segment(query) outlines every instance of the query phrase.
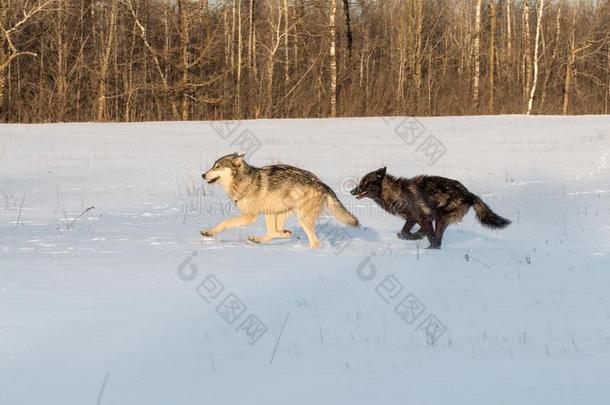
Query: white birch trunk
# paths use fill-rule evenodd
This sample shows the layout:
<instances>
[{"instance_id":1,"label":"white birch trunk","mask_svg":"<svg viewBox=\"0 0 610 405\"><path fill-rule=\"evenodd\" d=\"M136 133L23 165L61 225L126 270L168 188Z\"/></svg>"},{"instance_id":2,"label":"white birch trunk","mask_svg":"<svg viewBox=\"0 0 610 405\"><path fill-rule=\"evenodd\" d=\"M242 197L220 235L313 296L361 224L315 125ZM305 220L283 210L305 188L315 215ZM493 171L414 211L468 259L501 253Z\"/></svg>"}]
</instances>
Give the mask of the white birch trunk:
<instances>
[{"instance_id":1,"label":"white birch trunk","mask_svg":"<svg viewBox=\"0 0 610 405\"><path fill-rule=\"evenodd\" d=\"M476 4L475 15L475 30L473 50L474 56L473 86L473 93L472 97L473 105L476 109L478 107L479 99L479 92L480 70L480 44L481 22L481 8L482 0L477 0Z\"/></svg>"},{"instance_id":2,"label":"white birch trunk","mask_svg":"<svg viewBox=\"0 0 610 405\"><path fill-rule=\"evenodd\" d=\"M329 15L330 35L330 75L331 79L330 88L330 117L336 117L337 88L336 54L336 23L335 25L336 17L336 0L330 0L330 11Z\"/></svg>"},{"instance_id":3,"label":"white birch trunk","mask_svg":"<svg viewBox=\"0 0 610 405\"><path fill-rule=\"evenodd\" d=\"M537 84L538 74L538 56L540 37L541 26L544 7L544 0L538 0L539 2L538 16L537 21L535 41L534 49L533 70L533 80L529 97L528 105L527 110L527 115L531 115L532 106Z\"/></svg>"}]
</instances>

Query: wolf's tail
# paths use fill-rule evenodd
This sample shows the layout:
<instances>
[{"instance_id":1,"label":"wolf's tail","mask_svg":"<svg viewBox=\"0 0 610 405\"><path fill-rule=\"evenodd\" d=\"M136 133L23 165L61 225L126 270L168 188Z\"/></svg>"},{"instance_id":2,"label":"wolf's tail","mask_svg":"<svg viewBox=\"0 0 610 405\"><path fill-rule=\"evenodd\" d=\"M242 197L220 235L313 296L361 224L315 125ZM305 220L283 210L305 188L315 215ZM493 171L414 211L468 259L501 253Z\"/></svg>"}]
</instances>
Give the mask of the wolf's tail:
<instances>
[{"instance_id":1,"label":"wolf's tail","mask_svg":"<svg viewBox=\"0 0 610 405\"><path fill-rule=\"evenodd\" d=\"M347 225L353 226L355 227L359 226L359 222L357 218L348 211L344 206L338 199L334 191L330 190L327 196L326 203L328 207L331 212L338 220Z\"/></svg>"},{"instance_id":2,"label":"wolf's tail","mask_svg":"<svg viewBox=\"0 0 610 405\"><path fill-rule=\"evenodd\" d=\"M506 227L512 222L507 219L500 216L491 210L489 206L482 201L478 196L472 194L472 205L476 213L476 217L483 226L491 228L496 228L501 229Z\"/></svg>"}]
</instances>

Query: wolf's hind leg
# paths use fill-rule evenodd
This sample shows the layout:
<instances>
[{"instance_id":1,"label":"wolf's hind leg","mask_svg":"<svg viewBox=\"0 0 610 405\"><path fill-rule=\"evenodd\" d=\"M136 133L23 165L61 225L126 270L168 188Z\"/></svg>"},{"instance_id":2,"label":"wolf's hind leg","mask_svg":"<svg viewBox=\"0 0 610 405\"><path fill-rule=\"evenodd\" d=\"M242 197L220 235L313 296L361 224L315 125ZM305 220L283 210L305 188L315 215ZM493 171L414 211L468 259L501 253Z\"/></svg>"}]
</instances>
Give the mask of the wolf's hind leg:
<instances>
[{"instance_id":1,"label":"wolf's hind leg","mask_svg":"<svg viewBox=\"0 0 610 405\"><path fill-rule=\"evenodd\" d=\"M431 245L426 248L429 249L440 249L440 243L437 241L435 236L433 224L431 219L426 219L425 221L420 224L421 228L421 231L426 235L428 240L430 244Z\"/></svg>"},{"instance_id":2,"label":"wolf's hind leg","mask_svg":"<svg viewBox=\"0 0 610 405\"><path fill-rule=\"evenodd\" d=\"M434 232L435 238L437 245L434 247L440 249L444 232L449 224L448 218L445 217L445 216L441 216L436 218L434 226Z\"/></svg>"},{"instance_id":3,"label":"wolf's hind leg","mask_svg":"<svg viewBox=\"0 0 610 405\"><path fill-rule=\"evenodd\" d=\"M450 224L459 222L464 216L467 212L469 207L464 204L456 204L456 206L446 208L437 212L434 225L434 234L437 244L436 248L440 248L442 243L442 239L445 231Z\"/></svg>"},{"instance_id":4,"label":"wolf's hind leg","mask_svg":"<svg viewBox=\"0 0 610 405\"><path fill-rule=\"evenodd\" d=\"M282 226L285 218L284 214L267 214L265 218L267 230L267 234L263 236L257 237L249 237L248 239L253 242L258 243L264 243L276 238L288 238L292 236L292 234L290 231L278 230L278 226Z\"/></svg>"},{"instance_id":5,"label":"wolf's hind leg","mask_svg":"<svg viewBox=\"0 0 610 405\"><path fill-rule=\"evenodd\" d=\"M243 226L250 224L256 221L257 217L256 215L249 215L243 214L241 215L224 221L220 223L214 227L208 230L201 230L200 233L203 236L214 236L226 229L231 228Z\"/></svg>"},{"instance_id":6,"label":"wolf's hind leg","mask_svg":"<svg viewBox=\"0 0 610 405\"><path fill-rule=\"evenodd\" d=\"M310 248L317 248L321 245L317 237L315 227L315 218L311 217L299 217L298 219L300 224L303 228L308 238Z\"/></svg>"},{"instance_id":7,"label":"wolf's hind leg","mask_svg":"<svg viewBox=\"0 0 610 405\"><path fill-rule=\"evenodd\" d=\"M284 212L282 213L276 214L275 219L275 232L282 236L279 236L284 238L291 237L293 233L289 230L283 229L284 223L288 214L288 212Z\"/></svg>"},{"instance_id":8,"label":"wolf's hind leg","mask_svg":"<svg viewBox=\"0 0 610 405\"><path fill-rule=\"evenodd\" d=\"M308 238L310 248L318 248L320 244L316 234L316 221L323 207L319 201L314 199L304 202L295 212L299 222Z\"/></svg>"}]
</instances>

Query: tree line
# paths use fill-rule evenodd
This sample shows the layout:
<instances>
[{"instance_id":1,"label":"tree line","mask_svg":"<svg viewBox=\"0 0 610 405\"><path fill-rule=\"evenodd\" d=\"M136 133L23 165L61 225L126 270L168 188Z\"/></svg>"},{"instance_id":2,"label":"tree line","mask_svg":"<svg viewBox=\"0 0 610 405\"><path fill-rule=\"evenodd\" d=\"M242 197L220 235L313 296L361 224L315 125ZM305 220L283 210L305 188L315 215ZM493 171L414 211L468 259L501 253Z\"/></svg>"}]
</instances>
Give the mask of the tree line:
<instances>
[{"instance_id":1,"label":"tree line","mask_svg":"<svg viewBox=\"0 0 610 405\"><path fill-rule=\"evenodd\" d=\"M608 114L610 107L610 0L170 0L0 0L0 122L19 122L187 120L262 118L402 115L417 116L524 113L541 114Z\"/></svg>"}]
</instances>

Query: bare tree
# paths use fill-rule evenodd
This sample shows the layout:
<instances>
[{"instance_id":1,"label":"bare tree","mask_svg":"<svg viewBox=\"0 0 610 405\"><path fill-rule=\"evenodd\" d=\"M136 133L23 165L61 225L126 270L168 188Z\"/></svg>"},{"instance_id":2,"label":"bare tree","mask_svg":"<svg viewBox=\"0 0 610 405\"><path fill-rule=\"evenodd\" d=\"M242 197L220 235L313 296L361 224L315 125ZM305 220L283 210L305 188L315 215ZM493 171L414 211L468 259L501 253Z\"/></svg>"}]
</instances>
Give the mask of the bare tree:
<instances>
[{"instance_id":1,"label":"bare tree","mask_svg":"<svg viewBox=\"0 0 610 405\"><path fill-rule=\"evenodd\" d=\"M138 27L140 36L146 48L150 53L153 59L157 72L162 83L163 89L166 95L170 95L170 101L173 119L178 120L179 118L178 109L174 100L171 96L171 90L166 76L161 67L157 54L148 41L146 28L141 23L133 6L133 0L123 0L127 5L137 27Z\"/></svg>"},{"instance_id":2,"label":"bare tree","mask_svg":"<svg viewBox=\"0 0 610 405\"><path fill-rule=\"evenodd\" d=\"M496 5L495 0L490 0L490 10L489 8L491 22L490 23L489 45L488 54L488 67L489 71L488 75L489 79L489 88L488 111L491 115L494 110L494 103L495 81L495 46L496 24Z\"/></svg>"},{"instance_id":3,"label":"bare tree","mask_svg":"<svg viewBox=\"0 0 610 405\"><path fill-rule=\"evenodd\" d=\"M254 55L254 0L249 0L248 25L248 69L249 77L252 77L252 71Z\"/></svg>"},{"instance_id":4,"label":"bare tree","mask_svg":"<svg viewBox=\"0 0 610 405\"><path fill-rule=\"evenodd\" d=\"M512 0L506 0L506 12L505 10L506 18L506 49L507 59L511 59L512 47L512 25L511 20L512 16L511 5Z\"/></svg>"},{"instance_id":5,"label":"bare tree","mask_svg":"<svg viewBox=\"0 0 610 405\"><path fill-rule=\"evenodd\" d=\"M610 88L610 40L607 45L607 91L605 94L605 114L609 114L609 110Z\"/></svg>"},{"instance_id":6,"label":"bare tree","mask_svg":"<svg viewBox=\"0 0 610 405\"><path fill-rule=\"evenodd\" d=\"M235 111L234 116L239 117L241 116L241 92L242 82L241 78L242 66L242 26L241 1L239 1L237 7L237 59L236 72Z\"/></svg>"},{"instance_id":7,"label":"bare tree","mask_svg":"<svg viewBox=\"0 0 610 405\"><path fill-rule=\"evenodd\" d=\"M109 64L111 51L113 46L116 20L118 12L118 0L112 0L112 4L110 12L107 38L103 55L100 65L98 91L98 97L96 119L98 121L106 121L106 89L107 75Z\"/></svg>"},{"instance_id":8,"label":"bare tree","mask_svg":"<svg viewBox=\"0 0 610 405\"><path fill-rule=\"evenodd\" d=\"M274 99L273 95L274 85L274 75L276 56L282 42L284 31L282 31L282 24L283 14L282 7L280 0L276 0L268 5L268 13L267 22L270 29L269 32L269 42L267 43L261 41L261 44L267 53L266 74L266 106L265 110L268 117L272 117L274 113Z\"/></svg>"},{"instance_id":9,"label":"bare tree","mask_svg":"<svg viewBox=\"0 0 610 405\"><path fill-rule=\"evenodd\" d=\"M532 110L533 102L534 97L536 89L538 77L538 59L539 45L541 29L542 19L544 8L544 0L538 0L539 2L538 15L537 20L535 42L534 48L533 69L533 81L531 87L531 91L529 97L527 109L527 115L530 115Z\"/></svg>"},{"instance_id":10,"label":"bare tree","mask_svg":"<svg viewBox=\"0 0 610 405\"><path fill-rule=\"evenodd\" d=\"M189 120L189 96L188 91L190 78L189 76L190 62L189 41L190 43L189 22L189 11L187 8L187 4L185 4L185 0L177 0L180 18L180 37L181 59L181 68L182 72L181 83L182 100L181 117L182 120ZM239 91L239 84L237 87L237 91Z\"/></svg>"},{"instance_id":11,"label":"bare tree","mask_svg":"<svg viewBox=\"0 0 610 405\"><path fill-rule=\"evenodd\" d=\"M336 48L336 0L329 0L330 7L329 18L330 33L329 37L330 45L329 49L330 59L329 67L330 71L330 117L335 117L337 111L336 107L337 99L337 89Z\"/></svg>"},{"instance_id":12,"label":"bare tree","mask_svg":"<svg viewBox=\"0 0 610 405\"><path fill-rule=\"evenodd\" d=\"M0 107L1 107L4 94L4 89L6 85L6 71L13 60L20 57L25 56L37 57L35 52L19 50L13 42L13 36L27 25L34 16L47 9L53 0L39 1L34 2L28 9L26 3L23 6L21 19L11 25L7 20L7 13L9 9L9 4L7 0L0 0L0 28L1 32L0 43ZM8 55L5 50L5 45L8 49Z\"/></svg>"},{"instance_id":13,"label":"bare tree","mask_svg":"<svg viewBox=\"0 0 610 405\"><path fill-rule=\"evenodd\" d=\"M529 88L532 78L531 57L530 21L529 19L530 15L530 0L524 0L523 4L523 65L522 69L523 75L523 93L524 101L529 93Z\"/></svg>"},{"instance_id":14,"label":"bare tree","mask_svg":"<svg viewBox=\"0 0 610 405\"><path fill-rule=\"evenodd\" d=\"M540 104L540 109L544 108L549 84L552 78L556 77L556 72L558 69L556 66L558 58L560 46L561 36L561 25L562 9L560 1L556 14L556 21L555 36L554 40L553 51L550 60L546 65L546 66L542 88L542 92Z\"/></svg>"},{"instance_id":15,"label":"bare tree","mask_svg":"<svg viewBox=\"0 0 610 405\"><path fill-rule=\"evenodd\" d=\"M564 80L563 93L562 114L567 115L569 107L569 99L571 88L572 78L573 74L572 70L576 52L575 45L575 34L576 14L574 10L573 12L571 26L570 30L569 49L566 56L566 62Z\"/></svg>"},{"instance_id":16,"label":"bare tree","mask_svg":"<svg viewBox=\"0 0 610 405\"><path fill-rule=\"evenodd\" d=\"M346 37L347 41L347 45L348 57L351 58L353 50L353 37L351 23L350 11L349 0L343 0L343 8L345 16Z\"/></svg>"},{"instance_id":17,"label":"bare tree","mask_svg":"<svg viewBox=\"0 0 610 405\"><path fill-rule=\"evenodd\" d=\"M290 77L290 53L289 42L290 24L288 4L288 0L283 0L284 18L284 74L284 94L287 90L289 85Z\"/></svg>"},{"instance_id":18,"label":"bare tree","mask_svg":"<svg viewBox=\"0 0 610 405\"><path fill-rule=\"evenodd\" d=\"M482 0L476 0L475 13L474 43L473 48L474 63L473 78L473 85L472 100L473 106L476 110L478 108L479 100L479 91L480 69L480 52L481 30L481 12Z\"/></svg>"}]
</instances>

